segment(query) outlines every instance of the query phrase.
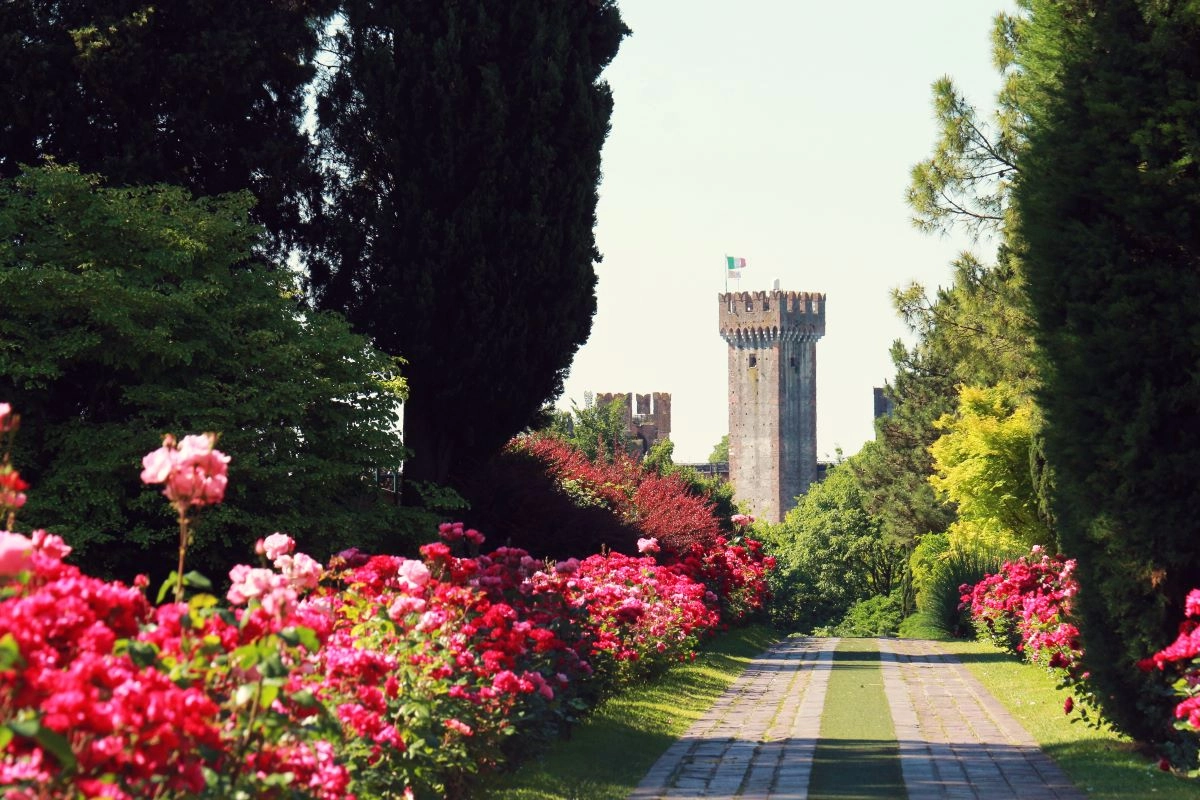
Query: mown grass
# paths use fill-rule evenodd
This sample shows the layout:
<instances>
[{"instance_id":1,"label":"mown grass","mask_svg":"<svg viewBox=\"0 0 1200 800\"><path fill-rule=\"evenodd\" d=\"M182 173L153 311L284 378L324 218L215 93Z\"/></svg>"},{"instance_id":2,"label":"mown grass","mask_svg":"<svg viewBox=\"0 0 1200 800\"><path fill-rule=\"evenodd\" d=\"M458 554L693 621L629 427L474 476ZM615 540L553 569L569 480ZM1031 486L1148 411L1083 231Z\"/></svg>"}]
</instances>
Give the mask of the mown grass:
<instances>
[{"instance_id":1,"label":"mown grass","mask_svg":"<svg viewBox=\"0 0 1200 800\"><path fill-rule=\"evenodd\" d=\"M1063 705L1068 693L1057 689L1054 677L1045 669L1028 664L986 642L943 640L941 646L961 659L980 682L999 699L1066 773L1075 784L1086 791L1089 797L1105 800L1125 800L1129 798L1154 798L1164 800L1197 800L1200 796L1200 782L1187 780L1159 770L1155 762L1139 753L1127 738L1111 732L1090 728L1064 714Z\"/></svg>"},{"instance_id":2,"label":"mown grass","mask_svg":"<svg viewBox=\"0 0 1200 800\"><path fill-rule=\"evenodd\" d=\"M893 723L884 689L880 657L875 639L842 639L834 655L824 706L808 792L809 798L838 798L844 800L888 800L904 797L905 793Z\"/></svg>"},{"instance_id":3,"label":"mown grass","mask_svg":"<svg viewBox=\"0 0 1200 800\"><path fill-rule=\"evenodd\" d=\"M612 800L625 799L662 753L698 719L754 658L779 638L778 634L766 626L752 626L724 633L707 644L694 662L678 665L650 684L635 686L605 701L572 731L571 738L554 744L548 751L524 763L515 773L488 778L476 793L480 797L499 800Z\"/></svg>"}]
</instances>

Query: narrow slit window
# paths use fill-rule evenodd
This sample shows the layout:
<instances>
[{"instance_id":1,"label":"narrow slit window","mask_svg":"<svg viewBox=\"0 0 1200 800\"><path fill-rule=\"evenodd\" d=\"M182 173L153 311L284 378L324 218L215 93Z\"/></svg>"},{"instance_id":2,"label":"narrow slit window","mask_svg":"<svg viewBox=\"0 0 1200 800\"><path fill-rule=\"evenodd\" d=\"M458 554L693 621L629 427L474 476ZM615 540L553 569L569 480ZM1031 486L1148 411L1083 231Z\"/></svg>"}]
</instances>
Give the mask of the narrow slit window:
<instances>
[{"instance_id":1,"label":"narrow slit window","mask_svg":"<svg viewBox=\"0 0 1200 800\"><path fill-rule=\"evenodd\" d=\"M751 354L748 358L748 365L751 369L757 367L757 355Z\"/></svg>"}]
</instances>

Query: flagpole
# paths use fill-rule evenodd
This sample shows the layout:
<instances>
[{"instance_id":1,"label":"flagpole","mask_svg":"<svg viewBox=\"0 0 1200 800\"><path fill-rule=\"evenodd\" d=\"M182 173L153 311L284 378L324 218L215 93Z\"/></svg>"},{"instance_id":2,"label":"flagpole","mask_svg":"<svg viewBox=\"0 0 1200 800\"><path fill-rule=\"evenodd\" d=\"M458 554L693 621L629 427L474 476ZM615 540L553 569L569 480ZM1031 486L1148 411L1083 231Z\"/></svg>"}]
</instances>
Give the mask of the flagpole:
<instances>
[{"instance_id":1,"label":"flagpole","mask_svg":"<svg viewBox=\"0 0 1200 800\"><path fill-rule=\"evenodd\" d=\"M726 254L725 258L725 262L723 266L725 294L728 294L728 257Z\"/></svg>"}]
</instances>

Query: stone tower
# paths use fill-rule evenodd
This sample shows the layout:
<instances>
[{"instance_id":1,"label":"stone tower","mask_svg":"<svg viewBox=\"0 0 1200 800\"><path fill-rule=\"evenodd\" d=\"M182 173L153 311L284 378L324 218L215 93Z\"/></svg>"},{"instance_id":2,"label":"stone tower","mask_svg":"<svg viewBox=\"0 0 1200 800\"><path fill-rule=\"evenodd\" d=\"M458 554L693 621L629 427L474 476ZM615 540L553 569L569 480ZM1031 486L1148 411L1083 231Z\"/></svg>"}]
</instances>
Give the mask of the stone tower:
<instances>
[{"instance_id":1,"label":"stone tower","mask_svg":"<svg viewBox=\"0 0 1200 800\"><path fill-rule=\"evenodd\" d=\"M825 332L825 294L777 291L737 292L719 295L719 331L728 344L729 469L737 500L748 502L754 514L778 523L817 477L816 420L816 342Z\"/></svg>"}]
</instances>

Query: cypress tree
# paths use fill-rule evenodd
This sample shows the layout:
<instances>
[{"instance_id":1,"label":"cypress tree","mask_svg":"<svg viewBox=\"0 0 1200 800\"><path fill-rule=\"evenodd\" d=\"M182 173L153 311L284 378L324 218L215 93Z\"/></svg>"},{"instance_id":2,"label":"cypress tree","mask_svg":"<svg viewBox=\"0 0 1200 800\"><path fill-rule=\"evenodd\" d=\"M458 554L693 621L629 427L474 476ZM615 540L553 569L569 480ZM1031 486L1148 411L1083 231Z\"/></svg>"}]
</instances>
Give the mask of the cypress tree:
<instances>
[{"instance_id":1,"label":"cypress tree","mask_svg":"<svg viewBox=\"0 0 1200 800\"><path fill-rule=\"evenodd\" d=\"M331 0L298 0L286 3L231 0L176 0L151 5L130 0L101 0L94 2L11 0L0 4L0 71L6 76L0 88L0 179L19 174L21 164L36 165L44 157L79 165L84 172L103 174L110 186L168 183L184 186L198 196L250 190L258 202L253 213L274 237L277 253L298 237L307 206L320 191L314 147L300 126L305 110L305 92L316 71L313 61L325 22L337 4Z\"/></svg>"},{"instance_id":2,"label":"cypress tree","mask_svg":"<svg viewBox=\"0 0 1200 800\"><path fill-rule=\"evenodd\" d=\"M1044 357L1044 385L1039 397L1047 422L1045 453L1056 474L1055 509L1062 548L1078 560L1079 604L1085 659L1105 714L1135 739L1156 740L1171 737L1170 697L1134 664L1168 642L1182 616L1185 593L1200 584L1200 485L1195 476L1200 453L1200 203L1200 10L1196 4L1114 0L1102 3L1079 0L1036 0L1019 60L1028 80L1028 143L1016 196L1037 343Z\"/></svg>"},{"instance_id":3,"label":"cypress tree","mask_svg":"<svg viewBox=\"0 0 1200 800\"><path fill-rule=\"evenodd\" d=\"M322 308L341 310L384 351L406 358L411 395L404 408L404 435L413 456L405 468L408 477L441 481L487 455L536 418L545 401L559 394L571 357L588 336L595 307L595 212L601 148L608 130L613 98L599 76L628 32L613 1L530 2L350 0L331 43L340 60L321 90L317 111L328 182L321 252L309 262L313 293Z\"/></svg>"}]
</instances>

